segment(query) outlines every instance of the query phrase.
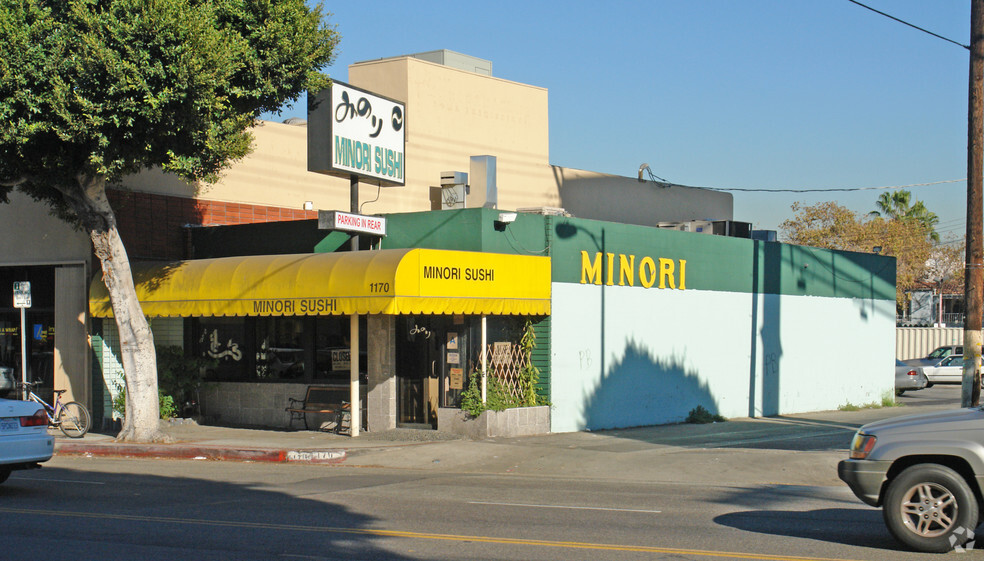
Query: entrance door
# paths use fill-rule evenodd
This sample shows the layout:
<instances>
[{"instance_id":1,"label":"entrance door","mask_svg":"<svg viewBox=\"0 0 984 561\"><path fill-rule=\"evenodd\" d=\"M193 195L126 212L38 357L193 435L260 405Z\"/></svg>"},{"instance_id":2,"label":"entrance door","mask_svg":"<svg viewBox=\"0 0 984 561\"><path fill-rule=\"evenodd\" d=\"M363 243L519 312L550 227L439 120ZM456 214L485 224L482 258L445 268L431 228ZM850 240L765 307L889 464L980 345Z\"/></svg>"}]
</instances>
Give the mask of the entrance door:
<instances>
[{"instance_id":1,"label":"entrance door","mask_svg":"<svg viewBox=\"0 0 984 561\"><path fill-rule=\"evenodd\" d=\"M418 428L437 428L436 408L432 402L437 393L438 372L442 369L438 318L431 316L403 317L398 319L397 336L397 420L398 426Z\"/></svg>"}]
</instances>

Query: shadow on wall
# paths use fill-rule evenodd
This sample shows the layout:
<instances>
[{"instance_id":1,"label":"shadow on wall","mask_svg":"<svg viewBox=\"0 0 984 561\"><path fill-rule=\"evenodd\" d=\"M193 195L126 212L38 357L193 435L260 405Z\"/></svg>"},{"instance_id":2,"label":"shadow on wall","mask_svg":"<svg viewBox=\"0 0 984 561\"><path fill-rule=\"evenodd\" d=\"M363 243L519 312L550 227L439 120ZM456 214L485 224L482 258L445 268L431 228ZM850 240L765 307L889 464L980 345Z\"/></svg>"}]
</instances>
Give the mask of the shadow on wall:
<instances>
[{"instance_id":1,"label":"shadow on wall","mask_svg":"<svg viewBox=\"0 0 984 561\"><path fill-rule=\"evenodd\" d=\"M593 394L585 398L584 419L586 428L593 430L673 423L685 420L691 410L700 405L713 414L719 414L717 403L706 382L700 380L696 372L686 370L683 357L657 358L648 349L633 341L628 341L620 361L612 362Z\"/></svg>"}]
</instances>

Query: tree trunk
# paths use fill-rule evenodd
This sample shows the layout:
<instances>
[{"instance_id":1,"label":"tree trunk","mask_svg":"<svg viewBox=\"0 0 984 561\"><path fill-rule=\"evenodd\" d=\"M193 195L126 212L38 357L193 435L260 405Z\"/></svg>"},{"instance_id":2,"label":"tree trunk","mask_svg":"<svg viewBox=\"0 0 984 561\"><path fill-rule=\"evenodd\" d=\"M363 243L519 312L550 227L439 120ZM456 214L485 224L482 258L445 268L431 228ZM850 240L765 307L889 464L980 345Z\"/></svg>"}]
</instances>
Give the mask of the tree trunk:
<instances>
[{"instance_id":1,"label":"tree trunk","mask_svg":"<svg viewBox=\"0 0 984 561\"><path fill-rule=\"evenodd\" d=\"M104 176L78 176L82 190L82 197L68 197L90 235L95 254L100 260L103 273L103 280L108 290L119 333L122 360L125 378L126 404L124 422L117 441L164 442L171 438L160 429L160 417L156 355L152 332L139 304L126 251L119 234L113 211L106 195Z\"/></svg>"}]
</instances>

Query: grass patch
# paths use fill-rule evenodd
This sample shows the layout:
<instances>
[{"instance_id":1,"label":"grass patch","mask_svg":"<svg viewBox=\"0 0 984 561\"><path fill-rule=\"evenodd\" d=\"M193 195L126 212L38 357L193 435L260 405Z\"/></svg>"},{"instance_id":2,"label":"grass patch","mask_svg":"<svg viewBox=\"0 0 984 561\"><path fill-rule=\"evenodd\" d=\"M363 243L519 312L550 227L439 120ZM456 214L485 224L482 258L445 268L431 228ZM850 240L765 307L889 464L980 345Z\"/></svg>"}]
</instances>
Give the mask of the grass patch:
<instances>
[{"instance_id":1,"label":"grass patch","mask_svg":"<svg viewBox=\"0 0 984 561\"><path fill-rule=\"evenodd\" d=\"M900 402L896 401L892 392L888 392L882 395L882 398L880 402L872 402L865 404L856 405L848 402L838 408L839 411L856 411L866 409L877 409L891 407L901 407L905 405Z\"/></svg>"},{"instance_id":2,"label":"grass patch","mask_svg":"<svg viewBox=\"0 0 984 561\"><path fill-rule=\"evenodd\" d=\"M713 414L707 411L703 406L699 405L690 411L685 421L686 423L697 424L706 424L716 422L723 422L727 421L724 417L718 414Z\"/></svg>"}]
</instances>

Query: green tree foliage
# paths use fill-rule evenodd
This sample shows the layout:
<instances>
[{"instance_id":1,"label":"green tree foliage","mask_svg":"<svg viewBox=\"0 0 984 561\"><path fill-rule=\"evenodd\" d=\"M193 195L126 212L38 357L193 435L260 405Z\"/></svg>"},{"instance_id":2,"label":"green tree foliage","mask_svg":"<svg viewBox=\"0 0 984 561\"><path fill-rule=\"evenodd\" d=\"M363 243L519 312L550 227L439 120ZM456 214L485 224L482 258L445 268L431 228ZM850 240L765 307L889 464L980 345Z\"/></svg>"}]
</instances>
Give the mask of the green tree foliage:
<instances>
[{"instance_id":1,"label":"green tree foliage","mask_svg":"<svg viewBox=\"0 0 984 561\"><path fill-rule=\"evenodd\" d=\"M905 190L901 190L890 193L886 192L882 193L876 202L877 210L872 213L878 217L883 214L891 220L912 221L921 224L929 233L929 238L936 242L940 241L939 234L934 230L939 221L938 216L927 209L921 201L912 202L911 192Z\"/></svg>"},{"instance_id":2,"label":"green tree foliage","mask_svg":"<svg viewBox=\"0 0 984 561\"><path fill-rule=\"evenodd\" d=\"M931 233L923 223L917 220L889 219L871 214L863 216L834 202L823 202L808 206L793 205L794 218L785 220L780 226L780 236L783 241L799 245L867 253L873 253L877 247L880 254L896 257L897 306L902 309L905 303L905 294L926 277L926 265L933 249Z\"/></svg>"},{"instance_id":3,"label":"green tree foliage","mask_svg":"<svg viewBox=\"0 0 984 561\"><path fill-rule=\"evenodd\" d=\"M226 167L249 152L252 139L249 130L261 112L274 111L307 90L321 89L329 79L319 70L331 62L338 36L318 7L309 8L303 0L3 0L0 4L0 172L0 202L6 202L11 189L19 189L88 232L109 291L122 343L128 407L120 439L153 440L164 438L158 428L157 376L152 335L137 301L128 262L105 191L106 185L140 170L157 167L197 184L213 182Z\"/></svg>"},{"instance_id":4,"label":"green tree foliage","mask_svg":"<svg viewBox=\"0 0 984 561\"><path fill-rule=\"evenodd\" d=\"M330 62L338 35L323 23L320 8L308 9L302 0L5 0L0 7L0 102L0 176L7 184L22 179L21 189L59 205L66 203L60 190L70 190L80 173L103 176L110 181L155 165L194 182L214 180L222 169L248 153L251 141L248 129L262 112L274 111L306 90L328 84L319 69Z\"/></svg>"}]
</instances>

